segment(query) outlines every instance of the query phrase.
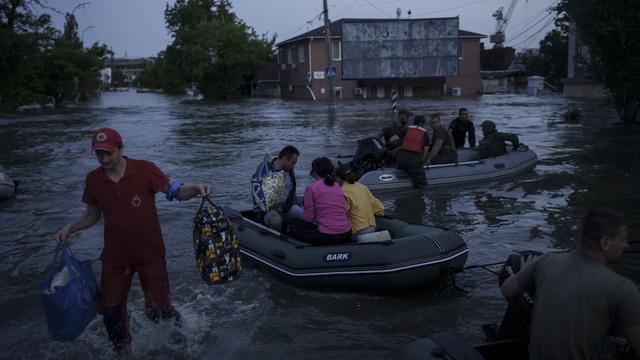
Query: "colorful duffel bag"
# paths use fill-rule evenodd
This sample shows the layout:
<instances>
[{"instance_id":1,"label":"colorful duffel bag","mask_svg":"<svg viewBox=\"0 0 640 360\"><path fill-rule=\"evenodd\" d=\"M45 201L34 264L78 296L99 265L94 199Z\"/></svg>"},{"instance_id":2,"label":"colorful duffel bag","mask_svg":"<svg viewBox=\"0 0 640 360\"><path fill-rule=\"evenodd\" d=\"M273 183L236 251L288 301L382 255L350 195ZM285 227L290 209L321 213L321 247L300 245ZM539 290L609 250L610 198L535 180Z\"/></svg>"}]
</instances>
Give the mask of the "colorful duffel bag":
<instances>
[{"instance_id":1,"label":"colorful duffel bag","mask_svg":"<svg viewBox=\"0 0 640 360\"><path fill-rule=\"evenodd\" d=\"M266 158L260 166L258 170L252 178L251 182L253 199L262 212L266 212L283 199L286 194L286 189L283 171L270 172Z\"/></svg>"},{"instance_id":2,"label":"colorful duffel bag","mask_svg":"<svg viewBox=\"0 0 640 360\"><path fill-rule=\"evenodd\" d=\"M240 275L241 265L240 254L238 242L234 234L232 225L224 213L223 209L216 205L205 195L202 201L199 209L194 219L193 234L193 239L195 252L196 264L200 270L203 281L209 284L219 284L228 282L233 280Z\"/></svg>"}]
</instances>

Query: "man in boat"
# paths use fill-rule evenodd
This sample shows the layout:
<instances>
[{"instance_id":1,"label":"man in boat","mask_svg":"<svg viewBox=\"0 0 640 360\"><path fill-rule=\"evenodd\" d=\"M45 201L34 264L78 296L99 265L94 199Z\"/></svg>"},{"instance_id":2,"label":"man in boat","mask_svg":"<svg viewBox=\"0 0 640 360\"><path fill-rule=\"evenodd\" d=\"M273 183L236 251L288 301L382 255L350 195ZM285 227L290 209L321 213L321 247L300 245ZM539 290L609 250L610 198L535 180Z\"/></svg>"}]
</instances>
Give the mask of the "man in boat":
<instances>
[{"instance_id":1,"label":"man in boat","mask_svg":"<svg viewBox=\"0 0 640 360\"><path fill-rule=\"evenodd\" d=\"M415 187L423 187L427 185L423 164L426 159L427 150L429 145L429 135L426 129L423 127L426 120L423 116L416 116L412 125L402 132L402 141L397 156L398 167L406 171L409 175Z\"/></svg>"},{"instance_id":2,"label":"man in boat","mask_svg":"<svg viewBox=\"0 0 640 360\"><path fill-rule=\"evenodd\" d=\"M441 125L441 121L439 115L435 114L430 118L430 123L433 130L432 142L426 157L426 165L435 164L433 165L441 164L454 163L457 159L457 155L455 145L450 133Z\"/></svg>"},{"instance_id":3,"label":"man in boat","mask_svg":"<svg viewBox=\"0 0 640 360\"><path fill-rule=\"evenodd\" d=\"M468 134L468 139L469 147L475 147L476 145L475 130L473 122L469 118L468 112L466 108L460 108L458 112L458 117L453 120L449 125L449 131L454 139L455 145L457 149L464 147L465 143L465 139Z\"/></svg>"},{"instance_id":4,"label":"man in boat","mask_svg":"<svg viewBox=\"0 0 640 360\"><path fill-rule=\"evenodd\" d=\"M259 165L253 176L254 179L267 177L277 172L282 171L284 176L284 190L281 197L264 213L254 200L254 210L257 214L258 218L262 220L264 224L278 231L282 231L282 225L284 220L291 218L302 218L304 212L303 208L296 204L296 182L294 169L299 157L299 151L293 145L286 145L279 153L278 158L272 159L266 155L264 160L267 166L263 166Z\"/></svg>"},{"instance_id":5,"label":"man in boat","mask_svg":"<svg viewBox=\"0 0 640 360\"><path fill-rule=\"evenodd\" d=\"M402 108L394 118L391 125L383 128L378 135L378 138L383 139L385 144L385 148L387 153L387 160L394 161L397 156L397 152L399 151L399 147L402 143L402 135L406 129L413 115L409 110Z\"/></svg>"},{"instance_id":6,"label":"man in boat","mask_svg":"<svg viewBox=\"0 0 640 360\"><path fill-rule=\"evenodd\" d=\"M92 149L101 166L87 174L82 199L87 208L78 219L62 228L56 235L57 242L67 244L71 234L90 227L97 223L104 213L104 246L101 257L102 263L100 312L109 337L120 357L127 358L130 354L131 335L128 330L127 299L134 273L138 273L145 300L145 314L156 323L160 319L172 319L179 323L180 315L170 303L170 291L165 259L165 249L156 209L155 196L157 192L164 192L168 200L187 200L199 195L205 196L211 193L210 184L185 185L178 181L171 182L167 176L151 162L129 158L123 155L123 143L121 135L113 128L101 128L92 135Z\"/></svg>"},{"instance_id":7,"label":"man in boat","mask_svg":"<svg viewBox=\"0 0 640 360\"><path fill-rule=\"evenodd\" d=\"M517 135L509 133L501 133L496 130L496 125L493 121L487 120L482 123L481 126L483 134L483 138L478 147L479 155L481 159L506 154L507 152L505 141L511 141L513 151L516 151L519 145L519 139Z\"/></svg>"},{"instance_id":8,"label":"man in boat","mask_svg":"<svg viewBox=\"0 0 640 360\"><path fill-rule=\"evenodd\" d=\"M634 283L610 269L607 265L620 258L627 245L627 222L621 214L606 208L598 208L587 211L581 226L581 237L578 249L573 252L549 253L531 262L524 264L520 272L506 280L501 288L505 297L515 297L525 291L529 294L535 294L530 346L529 350L531 359L601 359L606 346L606 337L613 329L627 339L636 356L640 355L640 294Z\"/></svg>"}]
</instances>

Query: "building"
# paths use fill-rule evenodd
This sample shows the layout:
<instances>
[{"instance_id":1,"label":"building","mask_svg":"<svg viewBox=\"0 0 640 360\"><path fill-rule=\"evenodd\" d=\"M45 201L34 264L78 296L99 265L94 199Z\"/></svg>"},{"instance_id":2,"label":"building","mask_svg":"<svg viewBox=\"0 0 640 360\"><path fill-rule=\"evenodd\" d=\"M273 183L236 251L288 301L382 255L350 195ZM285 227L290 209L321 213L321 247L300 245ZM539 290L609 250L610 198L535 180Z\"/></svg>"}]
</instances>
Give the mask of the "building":
<instances>
[{"instance_id":1,"label":"building","mask_svg":"<svg viewBox=\"0 0 640 360\"><path fill-rule=\"evenodd\" d=\"M568 49L567 78L563 80L563 95L570 97L601 98L605 98L607 93L603 85L587 77L587 73L585 65L589 60L589 50L588 46L584 45L581 40L578 32L574 23L570 23L569 32Z\"/></svg>"},{"instance_id":2,"label":"building","mask_svg":"<svg viewBox=\"0 0 640 360\"><path fill-rule=\"evenodd\" d=\"M107 59L104 66L111 69L111 81L115 81L115 73L121 73L125 83L130 84L139 76L146 67L151 65L155 61L155 57L141 58L116 58L112 57Z\"/></svg>"},{"instance_id":3,"label":"building","mask_svg":"<svg viewBox=\"0 0 640 360\"><path fill-rule=\"evenodd\" d=\"M484 35L458 29L458 18L438 18L434 19L341 19L332 23L330 28L333 63L336 69L334 87L337 99L378 98L390 98L393 89L397 89L399 97L423 97L448 95L467 96L479 94L481 90L480 63L480 40ZM327 61L324 27L320 27L278 43L280 93L283 98L302 99L328 99L328 82L325 76ZM412 69L411 73L403 76L401 65ZM397 53L410 55L403 57L393 57ZM429 38L434 32L441 35ZM368 38L368 43L363 42L362 38ZM342 37L345 30L347 38Z\"/></svg>"},{"instance_id":4,"label":"building","mask_svg":"<svg viewBox=\"0 0 640 360\"><path fill-rule=\"evenodd\" d=\"M268 63L260 69L256 71L255 79L251 83L251 97L273 97L278 98L280 97L279 74L279 64L275 62Z\"/></svg>"}]
</instances>

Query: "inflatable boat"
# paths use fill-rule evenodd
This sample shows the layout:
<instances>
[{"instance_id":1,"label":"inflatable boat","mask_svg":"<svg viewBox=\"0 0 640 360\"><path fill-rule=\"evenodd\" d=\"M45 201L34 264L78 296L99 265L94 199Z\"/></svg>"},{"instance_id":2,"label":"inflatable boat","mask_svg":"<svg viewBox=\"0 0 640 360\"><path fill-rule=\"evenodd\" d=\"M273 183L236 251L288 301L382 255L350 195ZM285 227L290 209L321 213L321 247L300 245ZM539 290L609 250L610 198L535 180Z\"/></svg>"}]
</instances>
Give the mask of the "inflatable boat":
<instances>
[{"instance_id":1,"label":"inflatable boat","mask_svg":"<svg viewBox=\"0 0 640 360\"><path fill-rule=\"evenodd\" d=\"M414 224L395 218L380 216L376 218L378 230L387 230L391 239L369 242L353 242L334 245L311 245L288 236L265 226L256 219L252 211L237 211L226 207L225 212L231 221L244 258L250 260L260 267L264 267L291 283L302 286L331 288L351 290L384 290L419 287L430 283L445 275L461 270L466 262L468 251L465 241L455 232L440 228Z\"/></svg>"},{"instance_id":2,"label":"inflatable boat","mask_svg":"<svg viewBox=\"0 0 640 360\"><path fill-rule=\"evenodd\" d=\"M527 172L535 168L538 159L536 154L525 145L521 145L515 152L509 145L507 154L483 159L479 159L479 152L472 148L463 148L458 150L458 163L425 166L425 172L428 186L451 185L485 181L493 181L511 177ZM373 190L387 190L409 188L413 186L411 180L405 172L397 168L389 167L381 167L381 168L364 173L358 181Z\"/></svg>"},{"instance_id":3,"label":"inflatable boat","mask_svg":"<svg viewBox=\"0 0 640 360\"><path fill-rule=\"evenodd\" d=\"M15 182L9 177L5 169L0 165L0 200L9 199L14 193L16 186Z\"/></svg>"}]
</instances>

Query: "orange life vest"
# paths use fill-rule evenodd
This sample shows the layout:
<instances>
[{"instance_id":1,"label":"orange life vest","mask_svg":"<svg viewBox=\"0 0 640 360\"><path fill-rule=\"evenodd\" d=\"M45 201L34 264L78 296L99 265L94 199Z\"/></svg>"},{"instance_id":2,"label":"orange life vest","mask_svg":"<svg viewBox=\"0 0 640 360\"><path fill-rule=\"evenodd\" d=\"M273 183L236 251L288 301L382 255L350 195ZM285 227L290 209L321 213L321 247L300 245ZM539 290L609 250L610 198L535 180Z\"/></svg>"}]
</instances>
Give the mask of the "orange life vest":
<instances>
[{"instance_id":1,"label":"orange life vest","mask_svg":"<svg viewBox=\"0 0 640 360\"><path fill-rule=\"evenodd\" d=\"M417 126L413 125L408 127L401 146L400 149L402 150L414 152L421 155L426 144L424 140L426 131L424 128Z\"/></svg>"}]
</instances>

